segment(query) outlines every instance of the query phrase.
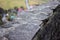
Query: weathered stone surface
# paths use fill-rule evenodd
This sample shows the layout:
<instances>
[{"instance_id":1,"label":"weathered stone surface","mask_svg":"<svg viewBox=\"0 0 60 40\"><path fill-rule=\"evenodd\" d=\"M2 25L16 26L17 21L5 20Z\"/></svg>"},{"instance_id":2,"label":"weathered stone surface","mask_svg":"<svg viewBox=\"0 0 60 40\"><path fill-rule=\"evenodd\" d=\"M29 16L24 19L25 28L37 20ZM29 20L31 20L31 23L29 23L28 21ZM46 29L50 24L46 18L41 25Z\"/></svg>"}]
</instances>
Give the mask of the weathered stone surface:
<instances>
[{"instance_id":1,"label":"weathered stone surface","mask_svg":"<svg viewBox=\"0 0 60 40\"><path fill-rule=\"evenodd\" d=\"M38 31L39 27L39 26L31 24L22 24L24 25L19 25L19 26L15 28L15 30L9 33L9 37L12 39L9 40L31 40L36 32Z\"/></svg>"},{"instance_id":2,"label":"weathered stone surface","mask_svg":"<svg viewBox=\"0 0 60 40\"><path fill-rule=\"evenodd\" d=\"M40 20L43 20L49 17L49 16L43 13L39 12L40 13L36 12L38 13L30 12L21 12L23 13L19 13L18 17L16 17L15 22L19 22L19 24L15 24L13 25L15 28L15 30L10 32L9 35L10 40L31 40L34 36L36 32L40 29L40 26L39 25L43 22Z\"/></svg>"},{"instance_id":3,"label":"weathered stone surface","mask_svg":"<svg viewBox=\"0 0 60 40\"><path fill-rule=\"evenodd\" d=\"M24 11L20 13L21 12L18 12L18 16L16 17L12 23L9 23L13 26L9 28L0 28L0 37L2 37L7 34L9 35L10 40L31 40L35 34L40 28L40 26L39 25L43 22L40 20L43 20L51 16L52 14L51 15L52 12L51 7L53 6L47 6L47 8L46 5L41 6L37 7L38 8L35 10L33 9L35 11ZM36 10L38 9L41 8L41 7L43 8L40 10ZM9 26L10 25L6 26L9 27ZM49 5L51 5L50 3ZM55 6L55 4L53 5ZM45 7L44 9L43 7L44 7ZM56 7L54 7L54 8L55 8Z\"/></svg>"}]
</instances>

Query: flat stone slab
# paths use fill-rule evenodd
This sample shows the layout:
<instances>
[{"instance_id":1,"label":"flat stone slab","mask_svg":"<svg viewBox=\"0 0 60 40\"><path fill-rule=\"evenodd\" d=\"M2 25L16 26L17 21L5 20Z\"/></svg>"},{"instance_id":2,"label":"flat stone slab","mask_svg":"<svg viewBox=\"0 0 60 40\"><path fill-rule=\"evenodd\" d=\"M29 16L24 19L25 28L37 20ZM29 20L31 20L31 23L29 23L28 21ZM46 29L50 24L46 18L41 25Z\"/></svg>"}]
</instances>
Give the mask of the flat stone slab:
<instances>
[{"instance_id":1,"label":"flat stone slab","mask_svg":"<svg viewBox=\"0 0 60 40\"><path fill-rule=\"evenodd\" d=\"M30 40L34 37L35 33L39 30L40 27L38 25L30 24L22 24L24 25L19 25L19 26L15 28L15 30L10 32L9 35L10 40Z\"/></svg>"}]
</instances>

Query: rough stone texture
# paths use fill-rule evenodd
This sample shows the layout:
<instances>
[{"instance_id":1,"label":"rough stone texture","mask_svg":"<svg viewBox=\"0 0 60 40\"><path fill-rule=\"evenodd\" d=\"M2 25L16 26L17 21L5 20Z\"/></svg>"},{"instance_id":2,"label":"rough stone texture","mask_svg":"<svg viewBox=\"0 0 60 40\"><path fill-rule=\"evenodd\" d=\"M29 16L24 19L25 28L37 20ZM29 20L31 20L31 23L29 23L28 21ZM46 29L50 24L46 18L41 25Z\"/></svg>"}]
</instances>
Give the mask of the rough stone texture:
<instances>
[{"instance_id":1,"label":"rough stone texture","mask_svg":"<svg viewBox=\"0 0 60 40\"><path fill-rule=\"evenodd\" d=\"M10 40L31 40L34 36L36 33L40 29L40 26L39 26L42 22L41 20L43 20L51 16L52 14L51 14L52 13L51 7L46 7L46 5L45 6L39 6L39 7L37 7L37 9L35 8L36 10L33 10L33 11L24 11L20 13L20 12L18 12L18 15L12 23L9 24L12 24L12 27L9 28L0 28L0 37L2 37L7 34L9 35L8 37ZM39 8L43 8L43 9L40 10L37 10L37 9L39 9ZM45 7L44 9L43 7ZM51 4L50 4L51 5ZM54 5L54 4L53 5Z\"/></svg>"},{"instance_id":2,"label":"rough stone texture","mask_svg":"<svg viewBox=\"0 0 60 40\"><path fill-rule=\"evenodd\" d=\"M43 13L39 11L35 13L36 12L31 11L33 12L26 11L25 13L24 11L20 13L18 11L18 17L15 17L17 18L13 21L20 23L18 25L16 24L12 25L15 27L15 30L10 32L9 35L10 40L31 40L39 29L40 29L40 26L39 25L43 22L40 20L43 20L49 17L49 14L44 14L44 11ZM51 12L49 13L52 13L52 10L50 10ZM46 13L47 13L47 12L46 11Z\"/></svg>"},{"instance_id":3,"label":"rough stone texture","mask_svg":"<svg viewBox=\"0 0 60 40\"><path fill-rule=\"evenodd\" d=\"M15 30L9 33L10 40L31 40L32 39L34 35L37 31L39 28L40 27L36 25L32 25L24 24L22 25L18 26L20 27L15 28Z\"/></svg>"}]
</instances>

